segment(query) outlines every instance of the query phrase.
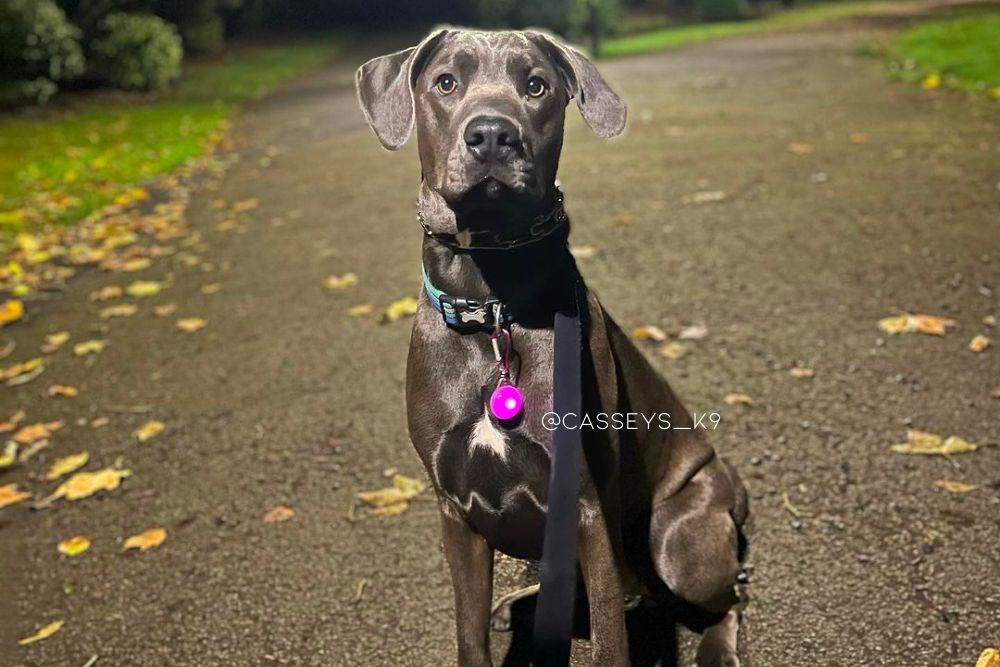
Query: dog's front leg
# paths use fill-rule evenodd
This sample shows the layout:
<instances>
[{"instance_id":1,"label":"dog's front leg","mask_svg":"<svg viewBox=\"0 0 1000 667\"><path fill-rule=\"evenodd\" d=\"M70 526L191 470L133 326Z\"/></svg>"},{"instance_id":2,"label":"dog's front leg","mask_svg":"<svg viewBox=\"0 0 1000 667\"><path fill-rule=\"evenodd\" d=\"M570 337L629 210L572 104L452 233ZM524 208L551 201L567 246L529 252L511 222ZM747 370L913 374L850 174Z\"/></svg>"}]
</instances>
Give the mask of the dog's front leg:
<instances>
[{"instance_id":1,"label":"dog's front leg","mask_svg":"<svg viewBox=\"0 0 1000 667\"><path fill-rule=\"evenodd\" d=\"M445 555L449 565L454 590L459 667L493 667L489 647L489 634L493 581L493 551L484 538L472 531L467 522L456 513L447 500L441 500L442 534Z\"/></svg>"},{"instance_id":2,"label":"dog's front leg","mask_svg":"<svg viewBox=\"0 0 1000 667\"><path fill-rule=\"evenodd\" d=\"M593 667L627 667L629 663L623 591L603 516L599 510L585 513L580 532L580 562L590 610L592 661Z\"/></svg>"}]
</instances>

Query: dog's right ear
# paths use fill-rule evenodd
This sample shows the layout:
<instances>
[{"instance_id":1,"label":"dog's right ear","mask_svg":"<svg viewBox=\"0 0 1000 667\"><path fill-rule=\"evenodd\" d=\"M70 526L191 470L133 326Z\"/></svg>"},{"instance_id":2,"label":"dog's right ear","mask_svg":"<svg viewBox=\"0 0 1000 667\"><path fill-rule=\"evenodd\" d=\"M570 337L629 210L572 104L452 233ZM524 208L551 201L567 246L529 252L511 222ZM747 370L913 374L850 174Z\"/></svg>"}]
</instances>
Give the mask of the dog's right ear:
<instances>
[{"instance_id":1,"label":"dog's right ear","mask_svg":"<svg viewBox=\"0 0 1000 667\"><path fill-rule=\"evenodd\" d=\"M444 29L429 34L419 45L398 52L372 59L362 65L356 72L356 86L360 105L368 122L383 146L390 150L396 150L406 143L412 131L414 116L413 85L431 55L449 31Z\"/></svg>"}]
</instances>

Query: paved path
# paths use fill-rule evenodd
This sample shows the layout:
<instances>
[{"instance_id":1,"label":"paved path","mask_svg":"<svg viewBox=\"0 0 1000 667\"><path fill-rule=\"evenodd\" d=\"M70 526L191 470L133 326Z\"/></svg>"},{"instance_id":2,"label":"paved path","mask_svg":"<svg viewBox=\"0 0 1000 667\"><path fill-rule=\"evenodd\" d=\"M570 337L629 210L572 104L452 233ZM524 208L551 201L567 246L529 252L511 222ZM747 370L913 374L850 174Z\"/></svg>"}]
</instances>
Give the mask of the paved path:
<instances>
[{"instance_id":1,"label":"paved path","mask_svg":"<svg viewBox=\"0 0 1000 667\"><path fill-rule=\"evenodd\" d=\"M956 97L888 81L879 62L856 56L856 45L885 28L876 20L793 33L753 36L609 63L602 67L630 104L632 124L623 139L603 143L571 119L562 173L576 241L598 250L581 268L624 326L706 324L710 333L677 362L652 355L692 409L724 414L713 442L743 470L753 496L751 654L756 667L808 665L970 667L983 646L1000 643L999 449L993 445L953 461L889 453L908 425L994 445L1000 440L1000 403L989 395L1000 383L1000 349L976 355L965 348L986 315L1000 315L1000 198L998 194L1000 138L995 113ZM89 369L65 349L53 356L43 379L0 393L0 416L26 407L32 420L66 418L69 424L36 462L0 477L43 494L50 486L37 478L53 458L88 448L97 466L122 457L135 474L118 492L34 513L22 504L0 512L0 665L80 667L91 657L113 666L433 665L453 663L451 598L433 503L419 500L400 518L347 520L355 491L383 485L385 468L423 475L406 439L402 400L408 326L345 316L349 305L386 303L417 290L419 232L412 214L418 176L414 148L385 154L362 125L352 89L353 62L341 62L258 104L236 127L241 158L215 192L196 193L188 215L193 228L204 233L213 272L156 263L143 277L176 276L168 298L209 323L199 334L184 335L146 312L108 324L110 345ZM67 329L79 340L100 323L86 293L123 278L91 271L74 280L62 301L45 305L31 321L3 330L19 344L13 361L30 354L45 332ZM876 321L902 308L954 317L960 328L945 337L880 335ZM243 232L216 232L212 199L260 199ZM119 554L119 538L160 524L171 532L163 547L141 554ZM73 561L58 556L54 543L81 531L95 538L91 551ZM169 424L167 433L144 445L128 445L131 430L152 416ZM67 623L52 639L22 648L15 641L56 617ZM50 380L79 385L81 397L61 402L38 397ZM347 292L323 291L323 278L354 270L361 282ZM937 479L956 479L980 486L962 497L935 490ZM295 507L294 520L266 526L261 515L279 503ZM722 202L684 204L686 196L705 191L724 191ZM755 399L751 408L723 404L728 392L745 392ZM111 416L104 430L75 425L78 417ZM110 413L108 406L153 405L151 414ZM795 364L816 369L812 380L789 376ZM222 292L204 296L201 285L221 281ZM808 155L788 151L791 141L811 145ZM783 493L802 516L796 521L783 504Z\"/></svg>"}]
</instances>

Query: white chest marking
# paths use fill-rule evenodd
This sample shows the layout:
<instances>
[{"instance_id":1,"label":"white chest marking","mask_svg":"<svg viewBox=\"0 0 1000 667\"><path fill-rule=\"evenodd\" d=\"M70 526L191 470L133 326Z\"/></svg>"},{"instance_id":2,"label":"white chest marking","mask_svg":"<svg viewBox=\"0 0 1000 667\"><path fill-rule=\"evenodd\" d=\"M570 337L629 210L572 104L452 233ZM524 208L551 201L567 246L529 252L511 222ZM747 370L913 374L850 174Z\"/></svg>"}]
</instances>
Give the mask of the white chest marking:
<instances>
[{"instance_id":1,"label":"white chest marking","mask_svg":"<svg viewBox=\"0 0 1000 667\"><path fill-rule=\"evenodd\" d=\"M472 448L480 447L488 450L492 452L502 460L506 461L507 455L507 436L494 425L487 414L485 412L481 419L477 422L473 428L469 439L469 443Z\"/></svg>"}]
</instances>

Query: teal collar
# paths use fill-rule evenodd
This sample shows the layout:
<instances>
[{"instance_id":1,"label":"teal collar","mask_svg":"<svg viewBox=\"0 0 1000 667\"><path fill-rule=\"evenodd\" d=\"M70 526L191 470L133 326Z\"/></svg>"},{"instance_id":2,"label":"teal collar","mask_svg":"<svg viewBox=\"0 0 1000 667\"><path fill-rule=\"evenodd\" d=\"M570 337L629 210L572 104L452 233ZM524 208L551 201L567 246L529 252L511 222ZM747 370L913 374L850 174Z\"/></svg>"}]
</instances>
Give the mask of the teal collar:
<instances>
[{"instance_id":1,"label":"teal collar","mask_svg":"<svg viewBox=\"0 0 1000 667\"><path fill-rule=\"evenodd\" d=\"M496 298L490 297L483 300L448 295L433 285L425 268L422 266L422 279L424 291L431 305L440 313L448 326L462 331L493 330L498 326L505 327L512 325L514 319L505 305Z\"/></svg>"}]
</instances>

